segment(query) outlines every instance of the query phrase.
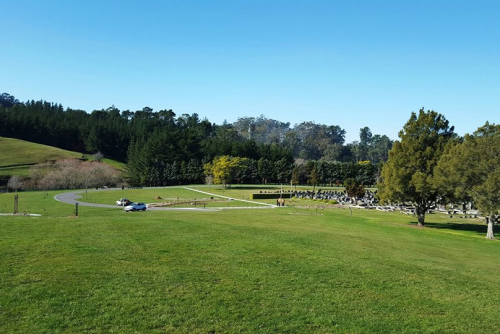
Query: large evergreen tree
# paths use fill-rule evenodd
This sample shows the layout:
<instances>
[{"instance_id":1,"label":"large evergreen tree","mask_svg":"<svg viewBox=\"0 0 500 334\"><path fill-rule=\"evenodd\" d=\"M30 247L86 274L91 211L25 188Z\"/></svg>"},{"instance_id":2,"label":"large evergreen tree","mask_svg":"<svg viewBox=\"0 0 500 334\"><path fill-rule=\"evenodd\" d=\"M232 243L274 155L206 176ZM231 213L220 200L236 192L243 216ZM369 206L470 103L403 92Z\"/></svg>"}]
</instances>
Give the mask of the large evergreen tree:
<instances>
[{"instance_id":1,"label":"large evergreen tree","mask_svg":"<svg viewBox=\"0 0 500 334\"><path fill-rule=\"evenodd\" d=\"M453 146L443 155L439 162L436 173L442 187L452 189L456 198L461 197L465 194L473 199L475 204L486 218L488 225L486 238L494 239L494 233L493 226L495 219L495 215L498 215L500 211L500 125L491 125L487 123L471 135L466 135L464 141Z\"/></svg>"},{"instance_id":2,"label":"large evergreen tree","mask_svg":"<svg viewBox=\"0 0 500 334\"><path fill-rule=\"evenodd\" d=\"M434 172L436 166L448 141L455 137L454 130L444 116L434 111L426 111L422 108L418 114L412 113L411 117L399 134L400 140L395 142L393 147L389 154L389 158L382 168L379 196L383 202L412 202L415 207L418 220L418 226L424 226L426 212L435 202L440 194L440 189L435 185Z\"/></svg>"}]
</instances>

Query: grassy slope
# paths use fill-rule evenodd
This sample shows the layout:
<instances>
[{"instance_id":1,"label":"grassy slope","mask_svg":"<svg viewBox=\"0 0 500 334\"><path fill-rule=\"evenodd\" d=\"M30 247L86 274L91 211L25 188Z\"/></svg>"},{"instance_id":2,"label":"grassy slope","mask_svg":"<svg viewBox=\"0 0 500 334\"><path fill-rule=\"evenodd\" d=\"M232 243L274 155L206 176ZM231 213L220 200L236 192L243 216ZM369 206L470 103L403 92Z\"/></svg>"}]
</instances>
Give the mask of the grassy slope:
<instances>
[{"instance_id":1,"label":"grassy slope","mask_svg":"<svg viewBox=\"0 0 500 334\"><path fill-rule=\"evenodd\" d=\"M499 242L484 240L485 227L472 220L454 220L438 215L428 216L429 228L414 228L413 218L391 213L357 210L350 216L349 210L325 210L320 214L295 208L260 210L231 210L220 212L146 212L127 214L120 210L80 207L80 218L70 218L73 207L52 201L53 193L20 193L20 210L45 214L40 218L0 216L0 332L185 332L392 332L403 333L460 332L477 333L496 332L500 326L500 294L498 290ZM12 194L0 194L0 212L8 212L12 206Z\"/></svg>"},{"instance_id":2,"label":"grassy slope","mask_svg":"<svg viewBox=\"0 0 500 334\"><path fill-rule=\"evenodd\" d=\"M67 158L79 158L83 155L81 153L69 151L53 147L12 138L0 137L0 150L1 154L0 159L0 175L9 175L29 176L29 164L46 162L47 161L59 160ZM118 168L123 168L123 164L109 159L104 159L106 163ZM20 166L8 167L3 166L11 166L12 165L18 165Z\"/></svg>"}]
</instances>

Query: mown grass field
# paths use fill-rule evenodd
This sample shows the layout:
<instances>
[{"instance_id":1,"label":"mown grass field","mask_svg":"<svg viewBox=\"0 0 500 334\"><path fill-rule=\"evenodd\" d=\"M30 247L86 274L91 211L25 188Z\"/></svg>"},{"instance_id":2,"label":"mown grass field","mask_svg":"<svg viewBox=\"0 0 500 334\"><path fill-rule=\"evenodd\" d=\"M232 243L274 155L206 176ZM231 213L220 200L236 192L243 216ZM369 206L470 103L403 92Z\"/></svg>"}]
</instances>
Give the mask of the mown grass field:
<instances>
[{"instance_id":1,"label":"mown grass field","mask_svg":"<svg viewBox=\"0 0 500 334\"><path fill-rule=\"evenodd\" d=\"M23 176L29 176L29 169L33 164L72 158L82 158L82 153L69 151L49 146L26 141L12 138L0 137L0 176L10 176L14 175ZM104 159L105 162L118 169L123 169L125 164L108 159Z\"/></svg>"},{"instance_id":2,"label":"mown grass field","mask_svg":"<svg viewBox=\"0 0 500 334\"><path fill-rule=\"evenodd\" d=\"M427 228L415 228L414 218L394 213L341 209L309 210L298 207L252 210L225 210L220 212L186 211L150 211L128 214L121 210L80 207L79 218L71 216L75 207L52 200L55 192L19 193L20 212L41 213L42 217L0 216L0 333L65 333L215 333L219 332L270 333L338 332L367 333L496 333L500 327L499 242L485 240L485 226L473 219L451 219L442 215L429 215ZM13 205L13 194L0 194L0 213L11 212Z\"/></svg>"},{"instance_id":3,"label":"mown grass field","mask_svg":"<svg viewBox=\"0 0 500 334\"><path fill-rule=\"evenodd\" d=\"M133 202L156 203L167 203L172 207L188 207L199 206L208 208L245 207L264 207L269 204L276 204L276 199L265 199L253 200L251 195L262 192L275 193L280 191L280 186L253 186L243 185L229 188L225 188L219 185L214 186L198 185L193 185L189 186L185 186L149 188L142 189L128 188L122 190L116 189L105 191L92 191L92 189L80 193L81 197L79 200L83 202L114 205L117 200L121 198L126 198ZM291 199L290 193L283 193L283 197L288 206L300 206L319 207L327 205L332 206L330 202L326 201L301 200ZM299 186L293 190L309 189L309 187ZM330 190L343 190L343 188L324 188Z\"/></svg>"},{"instance_id":4,"label":"mown grass field","mask_svg":"<svg viewBox=\"0 0 500 334\"><path fill-rule=\"evenodd\" d=\"M180 208L191 207L222 208L229 207L251 207L260 206L265 207L265 204L256 204L249 201L234 200L229 192L226 195L213 193L209 194L205 193L211 191L209 188L197 187L197 189L204 192L192 191L193 187L187 187L191 189L180 187L160 188L138 189L112 190L110 191L86 192L82 193L81 201L93 203L106 204L114 205L119 198L126 198L134 202L155 203L162 204L160 203L168 204L168 206ZM243 196L238 195L237 199L244 199ZM231 199L226 198L231 196Z\"/></svg>"}]
</instances>

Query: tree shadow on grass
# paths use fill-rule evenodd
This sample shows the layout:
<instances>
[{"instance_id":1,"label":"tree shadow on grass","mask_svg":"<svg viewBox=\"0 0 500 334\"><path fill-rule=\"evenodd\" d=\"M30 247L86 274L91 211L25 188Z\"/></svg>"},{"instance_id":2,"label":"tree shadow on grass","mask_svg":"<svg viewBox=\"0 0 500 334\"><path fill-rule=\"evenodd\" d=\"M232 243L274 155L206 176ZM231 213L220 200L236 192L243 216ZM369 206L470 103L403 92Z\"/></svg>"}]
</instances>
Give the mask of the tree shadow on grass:
<instances>
[{"instance_id":1,"label":"tree shadow on grass","mask_svg":"<svg viewBox=\"0 0 500 334\"><path fill-rule=\"evenodd\" d=\"M458 231L466 231L475 232L478 234L486 234L487 230L487 225L479 223L470 223L448 222L426 222L425 227L429 228L444 229ZM411 222L411 224L416 226L417 222Z\"/></svg>"}]
</instances>

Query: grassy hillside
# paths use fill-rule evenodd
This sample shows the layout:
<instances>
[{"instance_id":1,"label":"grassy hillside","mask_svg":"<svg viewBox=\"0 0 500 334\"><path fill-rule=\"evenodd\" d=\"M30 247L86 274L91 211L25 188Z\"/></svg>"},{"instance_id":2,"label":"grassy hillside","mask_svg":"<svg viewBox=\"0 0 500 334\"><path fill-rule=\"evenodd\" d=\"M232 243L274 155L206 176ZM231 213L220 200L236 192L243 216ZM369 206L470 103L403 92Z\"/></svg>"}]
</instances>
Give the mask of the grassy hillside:
<instances>
[{"instance_id":1,"label":"grassy hillside","mask_svg":"<svg viewBox=\"0 0 500 334\"><path fill-rule=\"evenodd\" d=\"M21 211L43 214L41 218L0 216L0 311L0 327L5 333L41 332L47 333L70 332L208 333L229 332L260 333L345 333L494 333L500 328L500 299L498 271L500 267L499 242L484 239L486 227L477 220L454 218L436 214L428 216L428 227L415 229L415 218L395 213L334 209L316 211L305 205L275 209L229 209L221 212L177 211L150 211L126 214L123 210L81 207L78 219L72 216L74 206L53 201L54 192L19 193ZM184 190L167 191L153 190L130 190L129 197L149 199L152 195L190 197ZM89 193L89 199L105 202L127 195L121 191ZM0 194L0 212L11 212L13 194Z\"/></svg>"},{"instance_id":2,"label":"grassy hillside","mask_svg":"<svg viewBox=\"0 0 500 334\"><path fill-rule=\"evenodd\" d=\"M12 138L0 137L0 176L8 177L14 175L25 176L29 176L29 168L34 164L70 158L82 158L82 153L69 151L53 147ZM117 168L123 168L124 164L108 159L104 159L105 162Z\"/></svg>"}]
</instances>

